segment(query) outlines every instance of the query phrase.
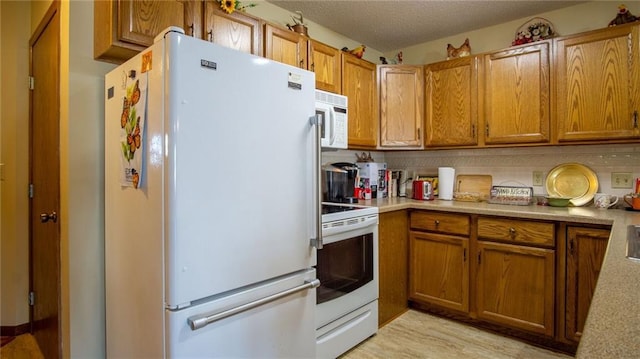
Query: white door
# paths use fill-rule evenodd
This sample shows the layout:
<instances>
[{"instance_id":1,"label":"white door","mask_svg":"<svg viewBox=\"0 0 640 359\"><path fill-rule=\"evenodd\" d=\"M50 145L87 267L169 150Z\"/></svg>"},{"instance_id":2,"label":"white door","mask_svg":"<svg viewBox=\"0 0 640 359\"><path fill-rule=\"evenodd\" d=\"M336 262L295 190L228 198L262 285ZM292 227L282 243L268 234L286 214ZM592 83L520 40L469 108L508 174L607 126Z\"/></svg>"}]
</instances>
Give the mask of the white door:
<instances>
[{"instance_id":1,"label":"white door","mask_svg":"<svg viewBox=\"0 0 640 359\"><path fill-rule=\"evenodd\" d=\"M186 36L171 34L165 40L165 129L166 133L165 192L166 279L166 301L172 307L313 266L314 258L310 243L315 231L313 154L316 146L314 127L310 125L309 118L315 115L315 77L313 73L255 56L242 53Z\"/></svg>"},{"instance_id":2,"label":"white door","mask_svg":"<svg viewBox=\"0 0 640 359\"><path fill-rule=\"evenodd\" d=\"M166 311L166 318L168 333L166 343L166 358L173 358L310 358L315 357L316 350L314 321L315 289L308 289L295 292L280 299L214 322L197 329L192 329L188 323L188 319L200 319L235 307L239 303L244 304L301 285L305 282L315 279L315 271L312 270L280 279L267 285L255 287L243 292L177 311Z\"/></svg>"}]
</instances>

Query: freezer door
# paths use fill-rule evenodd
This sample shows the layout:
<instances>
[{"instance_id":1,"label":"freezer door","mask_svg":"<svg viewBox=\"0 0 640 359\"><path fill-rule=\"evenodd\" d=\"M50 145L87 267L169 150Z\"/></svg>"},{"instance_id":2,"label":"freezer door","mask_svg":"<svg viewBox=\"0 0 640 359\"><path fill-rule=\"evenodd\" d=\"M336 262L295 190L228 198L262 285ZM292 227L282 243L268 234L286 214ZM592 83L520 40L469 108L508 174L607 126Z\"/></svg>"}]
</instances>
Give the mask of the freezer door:
<instances>
[{"instance_id":1,"label":"freezer door","mask_svg":"<svg viewBox=\"0 0 640 359\"><path fill-rule=\"evenodd\" d=\"M177 311L166 311L167 333L166 350L167 358L309 358L315 357L316 346L315 341L315 331L313 327L315 307L315 289L295 289L315 280L315 270L310 270L300 273L284 277L220 298ZM295 292L281 298L194 329L189 325L203 318L210 317L271 296L276 296L291 289Z\"/></svg>"},{"instance_id":2,"label":"freezer door","mask_svg":"<svg viewBox=\"0 0 640 359\"><path fill-rule=\"evenodd\" d=\"M166 156L165 171L166 300L170 307L182 307L195 300L310 267L315 264L310 241L315 232L317 215L313 188L314 174L315 133L309 119L315 115L314 101L315 77L311 72L218 46L208 42L178 34L169 34L165 41Z\"/></svg>"}]
</instances>

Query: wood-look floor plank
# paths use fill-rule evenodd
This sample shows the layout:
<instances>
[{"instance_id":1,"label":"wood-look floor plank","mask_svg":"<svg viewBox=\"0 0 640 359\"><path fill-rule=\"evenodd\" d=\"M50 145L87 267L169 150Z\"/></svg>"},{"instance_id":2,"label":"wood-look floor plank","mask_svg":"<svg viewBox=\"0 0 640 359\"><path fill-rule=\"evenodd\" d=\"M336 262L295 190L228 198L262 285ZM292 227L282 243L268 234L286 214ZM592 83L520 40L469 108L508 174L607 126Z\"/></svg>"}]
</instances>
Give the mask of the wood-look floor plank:
<instances>
[{"instance_id":1,"label":"wood-look floor plank","mask_svg":"<svg viewBox=\"0 0 640 359\"><path fill-rule=\"evenodd\" d=\"M412 358L436 359L463 358L486 359L511 359L515 358L530 359L567 359L573 357L537 347L460 323L414 310L410 310L380 329L377 335L373 336L343 355L340 359Z\"/></svg>"}]
</instances>

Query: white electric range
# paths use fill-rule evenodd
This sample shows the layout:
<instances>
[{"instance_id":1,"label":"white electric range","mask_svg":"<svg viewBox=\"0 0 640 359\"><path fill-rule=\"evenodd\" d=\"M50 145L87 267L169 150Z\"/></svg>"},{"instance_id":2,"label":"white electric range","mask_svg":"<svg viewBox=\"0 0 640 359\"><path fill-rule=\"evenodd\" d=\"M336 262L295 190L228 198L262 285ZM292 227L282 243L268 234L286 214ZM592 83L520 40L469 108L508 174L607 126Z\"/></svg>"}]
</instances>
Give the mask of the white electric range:
<instances>
[{"instance_id":1,"label":"white electric range","mask_svg":"<svg viewBox=\"0 0 640 359\"><path fill-rule=\"evenodd\" d=\"M322 202L322 246L317 249L317 276L322 284L317 288L316 343L316 358L335 358L377 332L378 322L378 208L354 204L345 204Z\"/></svg>"}]
</instances>

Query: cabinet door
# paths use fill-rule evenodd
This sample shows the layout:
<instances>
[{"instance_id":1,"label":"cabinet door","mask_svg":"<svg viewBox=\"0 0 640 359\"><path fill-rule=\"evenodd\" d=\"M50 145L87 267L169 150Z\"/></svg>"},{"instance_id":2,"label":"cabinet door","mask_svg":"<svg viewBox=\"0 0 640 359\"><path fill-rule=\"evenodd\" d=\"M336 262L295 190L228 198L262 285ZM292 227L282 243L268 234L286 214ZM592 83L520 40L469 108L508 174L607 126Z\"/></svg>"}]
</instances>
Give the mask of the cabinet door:
<instances>
[{"instance_id":1,"label":"cabinet door","mask_svg":"<svg viewBox=\"0 0 640 359\"><path fill-rule=\"evenodd\" d=\"M154 37L168 26L175 26L184 27L184 6L182 1L163 1L143 0L137 1L114 0L110 1L94 1L94 59L117 63L121 63L153 44Z\"/></svg>"},{"instance_id":2,"label":"cabinet door","mask_svg":"<svg viewBox=\"0 0 640 359\"><path fill-rule=\"evenodd\" d=\"M309 40L309 54L311 62L309 69L315 73L316 77L316 88L322 90L340 94L341 87L340 58L340 51L337 49L313 40Z\"/></svg>"},{"instance_id":3,"label":"cabinet door","mask_svg":"<svg viewBox=\"0 0 640 359\"><path fill-rule=\"evenodd\" d=\"M207 0L205 3L204 38L208 41L230 48L243 52L262 56L261 35L261 25L259 20L242 12L236 11L230 14L221 10L219 1Z\"/></svg>"},{"instance_id":4,"label":"cabinet door","mask_svg":"<svg viewBox=\"0 0 640 359\"><path fill-rule=\"evenodd\" d=\"M567 244L566 317L566 338L578 342L580 339L597 281L610 234L609 229L601 229L574 227L567 227Z\"/></svg>"},{"instance_id":5,"label":"cabinet door","mask_svg":"<svg viewBox=\"0 0 640 359\"><path fill-rule=\"evenodd\" d=\"M422 66L396 65L384 65L378 67L379 94L380 108L380 147L404 147L419 148L423 147L421 133L423 125L424 99L424 79Z\"/></svg>"},{"instance_id":6,"label":"cabinet door","mask_svg":"<svg viewBox=\"0 0 640 359\"><path fill-rule=\"evenodd\" d=\"M485 144L534 143L549 142L550 107L550 42L546 41L532 45L505 50L484 55L483 68L483 90L485 130Z\"/></svg>"},{"instance_id":7,"label":"cabinet door","mask_svg":"<svg viewBox=\"0 0 640 359\"><path fill-rule=\"evenodd\" d=\"M348 53L341 52L342 64L342 94L348 97L348 131L349 137L348 142L349 148L366 148L371 149L377 147L378 130L376 74L376 65L365 60L360 59Z\"/></svg>"},{"instance_id":8,"label":"cabinet door","mask_svg":"<svg viewBox=\"0 0 640 359\"><path fill-rule=\"evenodd\" d=\"M408 216L407 211L395 211L380 214L379 227L379 281L378 320L379 326L386 324L397 317L408 309L408 255L409 251L408 230Z\"/></svg>"},{"instance_id":9,"label":"cabinet door","mask_svg":"<svg viewBox=\"0 0 640 359\"><path fill-rule=\"evenodd\" d=\"M410 284L409 297L413 300L432 304L466 313L469 311L469 267L467 258L469 242L468 238L447 235L410 231Z\"/></svg>"},{"instance_id":10,"label":"cabinet door","mask_svg":"<svg viewBox=\"0 0 640 359\"><path fill-rule=\"evenodd\" d=\"M477 57L466 57L433 64L425 66L425 86L426 147L434 147L477 145Z\"/></svg>"},{"instance_id":11,"label":"cabinet door","mask_svg":"<svg viewBox=\"0 0 640 359\"><path fill-rule=\"evenodd\" d=\"M184 8L184 28L185 34L196 38L203 39L204 37L203 27L204 19L204 4L203 0L183 0Z\"/></svg>"},{"instance_id":12,"label":"cabinet door","mask_svg":"<svg viewBox=\"0 0 640 359\"><path fill-rule=\"evenodd\" d=\"M278 28L270 24L265 24L264 29L264 54L267 58L294 66L306 69L308 65L307 61L308 41L306 37L292 31Z\"/></svg>"},{"instance_id":13,"label":"cabinet door","mask_svg":"<svg viewBox=\"0 0 640 359\"><path fill-rule=\"evenodd\" d=\"M478 265L476 294L478 318L503 325L549 336L554 336L554 278L555 274L554 257L555 250L478 241Z\"/></svg>"},{"instance_id":14,"label":"cabinet door","mask_svg":"<svg viewBox=\"0 0 640 359\"><path fill-rule=\"evenodd\" d=\"M564 37L554 40L556 48L557 114L558 142L577 141L623 139L631 139L640 137L638 113L640 109L640 75L639 26L624 25L594 31L580 35Z\"/></svg>"}]
</instances>

